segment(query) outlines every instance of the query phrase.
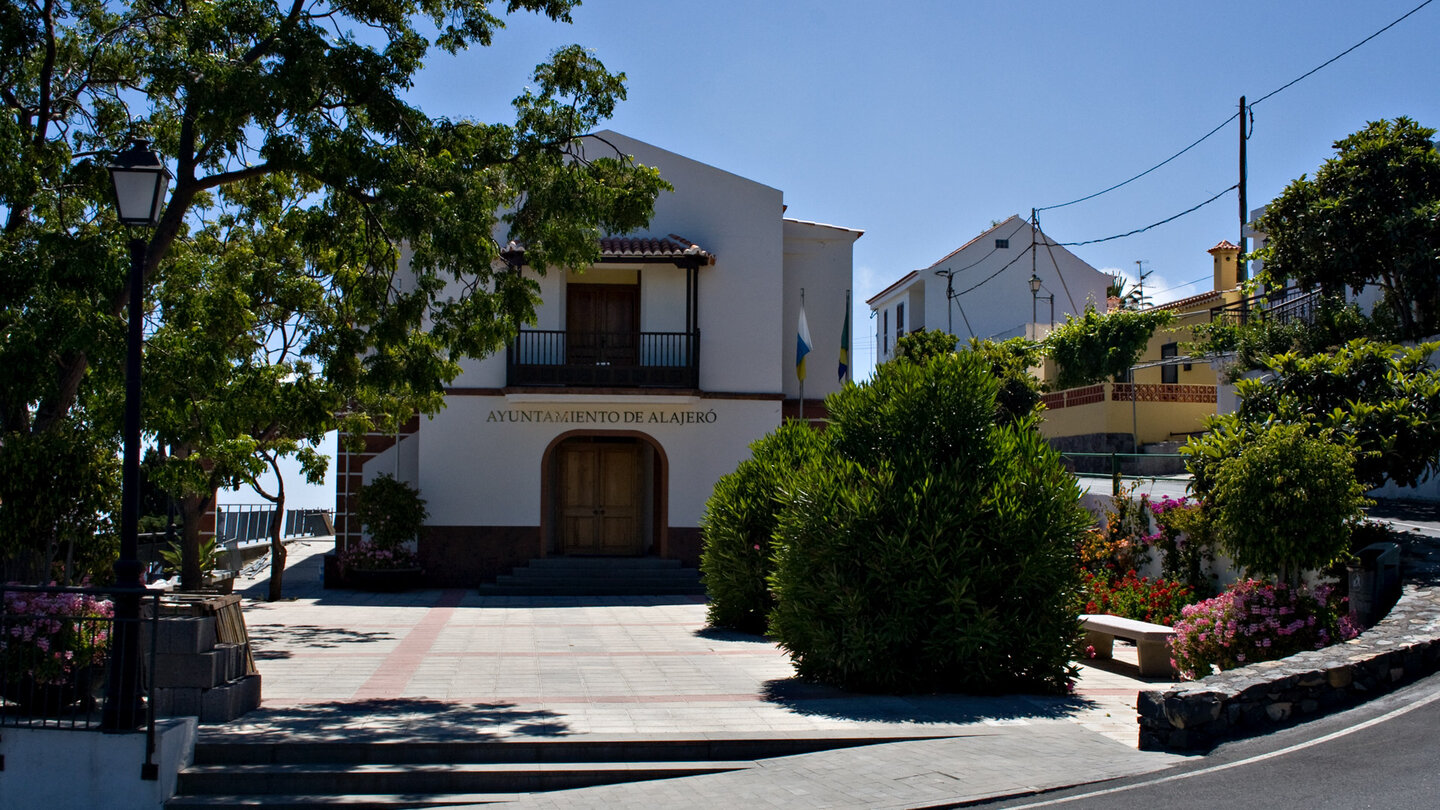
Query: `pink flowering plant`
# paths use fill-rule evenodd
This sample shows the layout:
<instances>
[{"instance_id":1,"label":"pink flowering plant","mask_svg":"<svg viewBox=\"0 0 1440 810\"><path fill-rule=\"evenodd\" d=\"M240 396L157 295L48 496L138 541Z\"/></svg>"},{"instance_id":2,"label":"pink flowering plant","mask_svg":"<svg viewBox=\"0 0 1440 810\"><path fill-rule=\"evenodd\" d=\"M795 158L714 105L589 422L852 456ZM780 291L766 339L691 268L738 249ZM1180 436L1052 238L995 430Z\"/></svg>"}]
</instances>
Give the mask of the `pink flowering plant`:
<instances>
[{"instance_id":1,"label":"pink flowering plant","mask_svg":"<svg viewBox=\"0 0 1440 810\"><path fill-rule=\"evenodd\" d=\"M347 570L394 570L419 568L418 556L412 551L401 546L387 547L371 542L363 542L350 545L340 553L340 564Z\"/></svg>"},{"instance_id":2,"label":"pink flowering plant","mask_svg":"<svg viewBox=\"0 0 1440 810\"><path fill-rule=\"evenodd\" d=\"M1345 599L1334 599L1332 587L1322 585L1313 590L1245 579L1214 598L1183 608L1171 642L1172 663L1184 678L1195 679L1260 661L1280 659L1301 651L1321 648L1357 636L1359 630L1349 615Z\"/></svg>"},{"instance_id":3,"label":"pink flowering plant","mask_svg":"<svg viewBox=\"0 0 1440 810\"><path fill-rule=\"evenodd\" d=\"M0 617L0 672L7 684L63 685L69 683L74 673L87 666L102 667L107 657L113 606L111 602L85 593L20 590L6 590L3 599L4 610Z\"/></svg>"},{"instance_id":4,"label":"pink flowering plant","mask_svg":"<svg viewBox=\"0 0 1440 810\"><path fill-rule=\"evenodd\" d=\"M1197 595L1207 596L1216 592L1209 575L1209 568L1215 557L1215 536L1211 520L1200 502L1189 498L1164 496L1158 500L1147 503L1157 530L1144 538L1146 545L1159 550L1163 578L1184 583Z\"/></svg>"}]
</instances>

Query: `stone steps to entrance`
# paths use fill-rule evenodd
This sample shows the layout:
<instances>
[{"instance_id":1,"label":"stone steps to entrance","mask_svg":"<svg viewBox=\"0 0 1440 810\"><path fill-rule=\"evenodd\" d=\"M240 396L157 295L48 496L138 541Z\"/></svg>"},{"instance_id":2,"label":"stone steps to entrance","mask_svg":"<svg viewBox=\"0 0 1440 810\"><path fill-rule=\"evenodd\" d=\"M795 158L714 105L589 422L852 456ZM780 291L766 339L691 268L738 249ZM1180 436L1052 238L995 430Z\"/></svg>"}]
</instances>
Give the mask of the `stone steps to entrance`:
<instances>
[{"instance_id":1,"label":"stone steps to entrance","mask_svg":"<svg viewBox=\"0 0 1440 810\"><path fill-rule=\"evenodd\" d=\"M178 795L167 803L169 810L245 806L292 808L418 808L510 801L529 793L732 771L754 767L757 760L871 744L907 740L917 737L825 737L803 738L779 736L771 738L660 739L600 738L577 740L498 742L203 742L196 745L194 764L180 773Z\"/></svg>"},{"instance_id":2,"label":"stone steps to entrance","mask_svg":"<svg viewBox=\"0 0 1440 810\"><path fill-rule=\"evenodd\" d=\"M484 595L525 596L554 595L703 595L705 591L698 570L682 568L677 560L648 557L548 557L533 560L528 564L496 578L495 582L481 585L479 591Z\"/></svg>"}]
</instances>

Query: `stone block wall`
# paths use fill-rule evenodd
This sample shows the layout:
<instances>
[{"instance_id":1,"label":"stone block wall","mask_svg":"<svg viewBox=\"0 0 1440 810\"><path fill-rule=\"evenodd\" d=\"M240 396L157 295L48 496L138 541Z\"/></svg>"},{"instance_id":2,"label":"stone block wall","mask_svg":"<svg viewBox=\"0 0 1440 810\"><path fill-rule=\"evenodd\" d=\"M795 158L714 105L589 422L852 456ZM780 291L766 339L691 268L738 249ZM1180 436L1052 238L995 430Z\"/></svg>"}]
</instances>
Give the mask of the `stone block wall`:
<instances>
[{"instance_id":1,"label":"stone block wall","mask_svg":"<svg viewBox=\"0 0 1440 810\"><path fill-rule=\"evenodd\" d=\"M1334 710L1359 703L1440 670L1440 589L1436 582L1440 566L1440 550L1407 543L1405 567L1407 583L1399 601L1385 618L1353 640L1320 650L1304 652L1278 661L1261 662L1160 691L1146 691L1139 694L1139 747L1143 750L1204 750L1228 739L1262 734Z\"/></svg>"}]
</instances>

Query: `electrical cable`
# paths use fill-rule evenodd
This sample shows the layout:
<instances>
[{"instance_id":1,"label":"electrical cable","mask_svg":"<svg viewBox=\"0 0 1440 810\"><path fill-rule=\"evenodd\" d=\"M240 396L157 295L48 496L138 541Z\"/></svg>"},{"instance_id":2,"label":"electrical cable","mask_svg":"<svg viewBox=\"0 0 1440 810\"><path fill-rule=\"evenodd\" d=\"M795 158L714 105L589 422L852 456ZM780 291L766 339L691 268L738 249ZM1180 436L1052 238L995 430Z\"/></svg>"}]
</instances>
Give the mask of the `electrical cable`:
<instances>
[{"instance_id":1,"label":"electrical cable","mask_svg":"<svg viewBox=\"0 0 1440 810\"><path fill-rule=\"evenodd\" d=\"M1063 203L1036 208L1037 211L1053 210L1093 199L1135 181L1164 166L1189 151L1214 135L1239 116L1242 112L1236 112L1220 124L1183 149L1161 162L1130 178L1095 193ZM1253 101L1247 103L1247 108L1264 101L1299 82L1345 56L1401 22L1435 1L1425 0L1422 3L1384 27L1332 58L1298 77Z\"/></svg>"},{"instance_id":2,"label":"electrical cable","mask_svg":"<svg viewBox=\"0 0 1440 810\"><path fill-rule=\"evenodd\" d=\"M1153 224L1124 233L1102 238L1073 242L1057 243L1057 245L1065 247L1086 245L1109 241L1135 235L1149 230L1172 221L1195 211L1215 201L1231 191L1238 189L1238 183L1227 188L1203 202L1186 210Z\"/></svg>"},{"instance_id":3,"label":"electrical cable","mask_svg":"<svg viewBox=\"0 0 1440 810\"><path fill-rule=\"evenodd\" d=\"M1214 135L1238 117L1239 113L1237 112L1188 146L1163 161L1140 173L1130 178L1098 192L1064 203L1036 208L1036 212L1057 209L1089 200L1122 187L1160 168L1179 157Z\"/></svg>"},{"instance_id":4,"label":"electrical cable","mask_svg":"<svg viewBox=\"0 0 1440 810\"><path fill-rule=\"evenodd\" d=\"M1435 0L1425 0L1421 4L1384 27L1332 58L1289 82L1257 99L1248 103L1249 107L1262 102L1306 78L1350 53L1422 9Z\"/></svg>"},{"instance_id":5,"label":"electrical cable","mask_svg":"<svg viewBox=\"0 0 1440 810\"><path fill-rule=\"evenodd\" d=\"M964 290L955 294L953 297L958 298L958 297L974 290L996 277L1002 272L1007 269L1020 259L1033 250L1033 245L1027 247L1014 258L996 271L979 282Z\"/></svg>"},{"instance_id":6,"label":"electrical cable","mask_svg":"<svg viewBox=\"0 0 1440 810\"><path fill-rule=\"evenodd\" d=\"M972 268L982 263L1000 248L996 245L992 245L991 249L984 255L970 264L956 270L944 269L935 271L937 275L943 275L952 276L956 274ZM1008 240L1016 234L1025 225L1023 219L1021 225L1017 226L1013 231L1004 238L1008 245ZM958 254L964 247L953 252Z\"/></svg>"}]
</instances>

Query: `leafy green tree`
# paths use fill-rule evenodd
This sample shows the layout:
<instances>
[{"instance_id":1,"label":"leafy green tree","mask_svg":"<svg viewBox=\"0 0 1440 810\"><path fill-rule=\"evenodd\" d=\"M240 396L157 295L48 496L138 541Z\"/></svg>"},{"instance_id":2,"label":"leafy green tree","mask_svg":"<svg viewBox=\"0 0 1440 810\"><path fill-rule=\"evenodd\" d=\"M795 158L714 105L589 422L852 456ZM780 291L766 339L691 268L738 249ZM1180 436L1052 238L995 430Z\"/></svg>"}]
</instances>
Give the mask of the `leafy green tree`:
<instances>
[{"instance_id":1,"label":"leafy green tree","mask_svg":"<svg viewBox=\"0 0 1440 810\"><path fill-rule=\"evenodd\" d=\"M920 332L913 332L897 339L895 348L894 361L907 362L923 365L933 357L954 352L957 345L957 337L943 330L933 329Z\"/></svg>"},{"instance_id":2,"label":"leafy green tree","mask_svg":"<svg viewBox=\"0 0 1440 810\"><path fill-rule=\"evenodd\" d=\"M828 396L827 452L814 464L806 465L784 491L772 585L776 600L769 627L803 676L850 688L881 691L939 690L980 692L1063 691L1077 627L1071 605L1078 591L1077 542L1089 522L1073 480L1036 428L1034 415L1011 421L997 417L997 383L979 352L936 355L925 364L882 363L874 379Z\"/></svg>"},{"instance_id":3,"label":"leafy green tree","mask_svg":"<svg viewBox=\"0 0 1440 810\"><path fill-rule=\"evenodd\" d=\"M623 80L578 46L563 47L535 71L533 87L516 98L514 125L431 119L404 98L431 48L453 53L473 44L488 45L505 19L478 0L382 0L365 4L270 4L225 0L198 6L168 2L54 0L33 4L2 0L0 7L0 210L5 217L0 246L0 455L81 420L91 435L112 435L120 374L128 261L111 206L105 165L131 132L146 132L169 160L176 177L158 227L150 234L145 271L147 297L198 278L196 267L219 255L205 240L219 238L227 246L274 237L295 242L294 251L256 250L249 273L287 295L313 284L338 305L314 315L296 351L334 396L354 397L341 426L360 433L433 407L461 358L491 353L535 313L536 284L499 261L503 239L522 242L530 267L581 267L595 258L599 233L628 231L646 223L663 180L604 144L584 137L624 96ZM181 441L176 457L202 467L246 443L246 434L195 405L202 442ZM230 327L269 318L249 311L246 289L216 288L211 305ZM189 353L203 363L245 365L231 330ZM577 0L508 0L505 12L532 11L564 22ZM0 522L43 523L48 519L26 499L4 499ZM147 429L176 438L182 418L157 418L147 390ZM162 302L149 329L173 347L199 334L160 336L167 316ZM41 469L17 489L43 490L53 471ZM408 274L397 277L403 251ZM269 338L250 335L251 349Z\"/></svg>"},{"instance_id":4,"label":"leafy green tree","mask_svg":"<svg viewBox=\"0 0 1440 810\"><path fill-rule=\"evenodd\" d=\"M1368 490L1390 481L1409 487L1440 470L1440 373L1428 361L1440 344L1423 344L1410 348L1356 339L1332 353L1305 356L1293 352L1272 357L1266 363L1267 377L1237 382L1238 409L1233 413L1207 419L1207 434L1191 440L1184 449L1197 492L1203 495L1215 489L1219 465L1235 457L1275 423L1301 425L1313 437L1324 436L1347 445L1352 452L1355 476Z\"/></svg>"},{"instance_id":5,"label":"leafy green tree","mask_svg":"<svg viewBox=\"0 0 1440 810\"><path fill-rule=\"evenodd\" d=\"M1237 455L1222 461L1217 471L1209 505L1221 548L1238 564L1250 570L1295 585L1304 571L1325 568L1348 553L1351 528L1363 517L1363 507L1371 503L1364 498L1365 487L1357 482L1349 449L1327 436L1309 436L1302 424L1275 424L1262 429Z\"/></svg>"},{"instance_id":6,"label":"leafy green tree","mask_svg":"<svg viewBox=\"0 0 1440 810\"><path fill-rule=\"evenodd\" d=\"M1013 338L1000 342L971 338L967 351L974 353L986 363L991 374L999 383L996 400L997 414L1008 421L1017 421L1034 414L1042 398L1042 383L1029 370L1042 362L1041 345L1024 338Z\"/></svg>"},{"instance_id":7,"label":"leafy green tree","mask_svg":"<svg viewBox=\"0 0 1440 810\"><path fill-rule=\"evenodd\" d=\"M1262 300L1244 323L1222 320L1192 326L1194 341L1185 344L1184 351L1194 356L1229 355L1235 358L1229 372L1231 383L1248 371L1263 368L1271 356L1293 352L1306 356L1329 351L1354 340L1374 335L1378 328L1353 304L1346 304L1339 296L1322 296L1310 320L1296 319L1283 322L1268 317Z\"/></svg>"},{"instance_id":8,"label":"leafy green tree","mask_svg":"<svg viewBox=\"0 0 1440 810\"><path fill-rule=\"evenodd\" d=\"M1151 309L1142 311L1122 310L1102 315L1088 304L1082 316L1067 315L1066 322L1056 327L1043 341L1045 352L1057 363L1058 375L1052 387L1064 389L1094 384L1107 379L1119 379L1125 376L1144 351L1156 330L1172 323L1175 317L1168 311Z\"/></svg>"},{"instance_id":9,"label":"leafy green tree","mask_svg":"<svg viewBox=\"0 0 1440 810\"><path fill-rule=\"evenodd\" d=\"M1318 169L1312 181L1303 176L1290 184L1268 207L1256 227L1267 234L1267 245L1255 255L1264 260L1263 276L1268 285L1291 280L1303 286L1315 286L1332 295L1374 284L1383 292L1383 306L1377 309L1377 316L1394 320L1401 339L1417 339L1440 332L1440 152L1433 141L1436 131L1403 116L1392 121L1378 121L1333 144L1337 153Z\"/></svg>"}]
</instances>

